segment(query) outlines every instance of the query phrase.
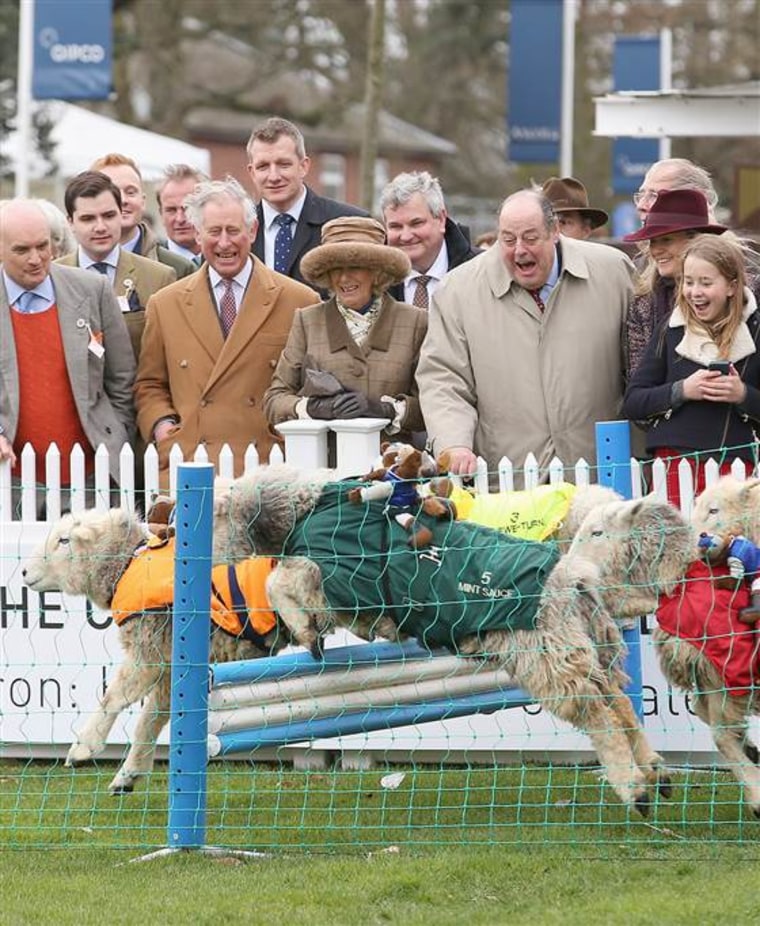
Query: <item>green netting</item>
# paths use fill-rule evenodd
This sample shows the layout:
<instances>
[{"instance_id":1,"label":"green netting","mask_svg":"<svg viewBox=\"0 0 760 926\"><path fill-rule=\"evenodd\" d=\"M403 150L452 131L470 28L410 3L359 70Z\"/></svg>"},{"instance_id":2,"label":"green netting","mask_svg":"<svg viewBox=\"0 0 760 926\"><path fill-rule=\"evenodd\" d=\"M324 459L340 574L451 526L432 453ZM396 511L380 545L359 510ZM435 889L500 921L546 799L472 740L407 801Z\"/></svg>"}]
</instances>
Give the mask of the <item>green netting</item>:
<instances>
[{"instance_id":1,"label":"green netting","mask_svg":"<svg viewBox=\"0 0 760 926\"><path fill-rule=\"evenodd\" d=\"M400 845L419 852L452 846L570 847L587 856L616 856L627 849L685 845L700 851L705 845L754 844L757 826L748 805L747 780L758 773L744 714L736 695L719 686L688 697L668 685L659 673L650 640L654 619L640 619L644 632L644 707L648 734L669 766L670 789L649 782L650 806L647 820L622 803L602 774L588 739L530 703L506 711L329 740L323 733L315 742L287 746L265 745L249 754L210 762L206 795L198 794L199 807L206 803L206 843L215 846L285 852L368 853ZM93 763L74 770L63 765L67 750L122 660L117 634L104 613L86 606L80 597L32 594L21 582L22 563L47 529L15 526L16 534L5 541L2 586L2 758L0 762L0 845L5 848L119 848L143 851L166 845L169 796L165 739L153 774L138 779L133 793L113 795L108 790L134 728L135 710L117 719L106 751ZM492 532L428 520L436 557L407 545L408 533L384 507L361 507L361 530L339 518L330 557L307 539L290 553L310 556L325 573L341 562L383 555L387 561L429 562L439 571L453 545L464 554L455 574L457 593L433 603L436 620L446 605L461 605L461 595L477 594L468 573L477 554L480 574L517 567L496 566L503 542ZM350 671L329 675L324 686L286 699L270 693L262 710L263 724L283 722L283 715L302 721L311 701L317 717L323 697L345 701L338 715L360 710L382 686L366 678L354 690L350 686ZM381 575L360 587L341 577L337 591L356 603L350 612L383 614L402 626L419 598L420 569L396 587ZM461 677L495 669L479 660L471 673L453 665L437 676L423 659L416 674L402 676L397 662L383 669L391 697L395 686L416 687L421 705L434 695L457 697ZM708 729L698 713L710 695L725 707L725 728L742 747L747 767L718 768ZM522 563L529 551L542 553L547 574L558 560L554 545L511 541ZM742 601L735 589L723 606L730 617L722 632L734 640L741 631L732 621ZM674 539L665 529L640 557L659 555ZM488 621L498 612L499 596L482 596ZM368 549L381 523L388 535L379 548ZM531 645L530 635L519 638L514 651L525 654ZM432 640L425 629L406 623L426 645ZM432 639L455 648L449 631ZM628 590L625 573L616 588L622 598ZM443 652L433 660L457 659ZM342 499L345 486L332 490ZM425 579L427 594L436 587ZM745 787L735 780L742 770Z\"/></svg>"}]
</instances>

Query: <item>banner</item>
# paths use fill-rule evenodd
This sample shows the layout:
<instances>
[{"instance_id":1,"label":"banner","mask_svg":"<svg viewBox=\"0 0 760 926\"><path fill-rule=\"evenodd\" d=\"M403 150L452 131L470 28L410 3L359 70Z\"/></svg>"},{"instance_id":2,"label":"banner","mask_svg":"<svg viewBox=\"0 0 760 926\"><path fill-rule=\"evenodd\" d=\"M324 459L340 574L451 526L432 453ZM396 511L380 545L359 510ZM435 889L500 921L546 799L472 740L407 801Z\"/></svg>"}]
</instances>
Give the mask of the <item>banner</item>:
<instances>
[{"instance_id":1,"label":"banner","mask_svg":"<svg viewBox=\"0 0 760 926\"><path fill-rule=\"evenodd\" d=\"M112 55L111 0L35 0L32 97L38 100L48 99L75 100L108 98L112 90Z\"/></svg>"},{"instance_id":2,"label":"banner","mask_svg":"<svg viewBox=\"0 0 760 926\"><path fill-rule=\"evenodd\" d=\"M660 62L660 38L652 36L629 36L615 38L613 73L615 91L650 90L659 90L661 85ZM616 195L631 194L638 190L649 167L659 159L659 139L648 139L618 138L613 143L612 188Z\"/></svg>"},{"instance_id":3,"label":"banner","mask_svg":"<svg viewBox=\"0 0 760 926\"><path fill-rule=\"evenodd\" d=\"M563 0L511 0L510 54L508 80L508 117L509 159L514 162L551 163L559 161L561 129L562 45Z\"/></svg>"}]
</instances>

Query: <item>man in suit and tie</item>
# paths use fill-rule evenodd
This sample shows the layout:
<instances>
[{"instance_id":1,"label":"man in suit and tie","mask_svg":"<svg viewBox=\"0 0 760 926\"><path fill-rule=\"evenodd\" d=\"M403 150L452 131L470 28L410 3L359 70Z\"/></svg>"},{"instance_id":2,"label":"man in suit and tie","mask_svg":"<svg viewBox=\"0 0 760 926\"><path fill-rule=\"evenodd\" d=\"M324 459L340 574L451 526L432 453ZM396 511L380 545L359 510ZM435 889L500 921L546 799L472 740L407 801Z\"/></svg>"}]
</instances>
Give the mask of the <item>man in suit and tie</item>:
<instances>
[{"instance_id":1,"label":"man in suit and tie","mask_svg":"<svg viewBox=\"0 0 760 926\"><path fill-rule=\"evenodd\" d=\"M197 185L209 179L206 175L187 164L173 164L165 169L163 179L155 191L161 220L167 235L166 246L173 254L177 254L194 263L196 267L201 266L203 260L195 229L189 220L184 205L185 198L194 191Z\"/></svg>"},{"instance_id":2,"label":"man in suit and tie","mask_svg":"<svg viewBox=\"0 0 760 926\"><path fill-rule=\"evenodd\" d=\"M247 145L248 168L257 202L258 228L253 246L253 253L269 267L302 282L300 261L304 254L320 244L322 227L327 221L342 216L368 216L367 212L357 207L317 195L304 184L310 167L310 160L306 153L303 135L293 123L275 116L253 130Z\"/></svg>"},{"instance_id":3,"label":"man in suit and tie","mask_svg":"<svg viewBox=\"0 0 760 926\"><path fill-rule=\"evenodd\" d=\"M143 438L156 442L163 481L168 481L169 454L174 443L179 444L186 458L191 458L198 444L203 444L211 461L216 463L224 443L233 450L235 474L242 474L247 446L255 443L261 461L266 461L273 445L282 441L269 427L261 402L288 336L295 311L319 301L314 290L272 270L249 252L257 231L256 207L237 181L231 179L203 182L184 202L197 233L205 263L198 272L158 292L148 303L144 336L135 386L138 425Z\"/></svg>"},{"instance_id":4,"label":"man in suit and tie","mask_svg":"<svg viewBox=\"0 0 760 926\"><path fill-rule=\"evenodd\" d=\"M146 197L143 189L141 172L133 159L119 153L109 153L96 160L91 166L89 170L102 172L112 179L121 192L122 207L120 244L123 249L167 266L175 271L175 278L179 279L195 271L198 267L184 255L175 252L159 240L144 220Z\"/></svg>"},{"instance_id":5,"label":"man in suit and tie","mask_svg":"<svg viewBox=\"0 0 760 926\"><path fill-rule=\"evenodd\" d=\"M72 179L65 190L64 201L70 225L78 244L77 251L59 259L58 263L99 272L108 278L125 319L132 343L135 359L138 359L145 316L144 310L150 295L176 280L175 270L125 249L120 245L122 206L120 190L106 174L96 171L86 171Z\"/></svg>"},{"instance_id":6,"label":"man in suit and tie","mask_svg":"<svg viewBox=\"0 0 760 926\"><path fill-rule=\"evenodd\" d=\"M86 472L93 471L95 449L103 443L109 451L112 478L119 480L119 452L134 433L133 385L135 364L122 314L107 280L102 275L51 264L49 223L39 206L29 200L17 199L4 204L0 213L0 237L3 259L0 275L0 456L16 465L24 444L31 443L37 454L37 479L44 482L45 468L44 456L53 441L61 452L61 483L70 483L69 455L76 442L84 449Z\"/></svg>"},{"instance_id":7,"label":"man in suit and tie","mask_svg":"<svg viewBox=\"0 0 760 926\"><path fill-rule=\"evenodd\" d=\"M412 270L403 282L390 288L389 292L395 299L429 309L431 297L443 277L451 270L481 253L480 249L472 246L465 230L448 216L441 187L439 181L426 171L400 173L388 183L381 193L380 202L389 245L400 248L410 259Z\"/></svg>"}]
</instances>

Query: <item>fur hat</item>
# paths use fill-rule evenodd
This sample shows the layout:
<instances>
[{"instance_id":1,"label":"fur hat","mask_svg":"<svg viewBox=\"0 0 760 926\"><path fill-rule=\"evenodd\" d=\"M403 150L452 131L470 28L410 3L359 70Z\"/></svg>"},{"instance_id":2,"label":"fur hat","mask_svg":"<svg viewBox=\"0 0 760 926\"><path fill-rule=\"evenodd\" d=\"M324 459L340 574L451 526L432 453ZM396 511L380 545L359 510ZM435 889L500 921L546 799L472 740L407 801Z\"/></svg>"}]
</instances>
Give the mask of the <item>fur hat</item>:
<instances>
[{"instance_id":1,"label":"fur hat","mask_svg":"<svg viewBox=\"0 0 760 926\"><path fill-rule=\"evenodd\" d=\"M623 241L632 242L652 239L680 231L691 231L716 234L720 234L726 230L726 226L709 222L707 199L701 192L693 189L683 189L660 192L645 219L642 228L633 233L623 236Z\"/></svg>"},{"instance_id":2,"label":"fur hat","mask_svg":"<svg viewBox=\"0 0 760 926\"><path fill-rule=\"evenodd\" d=\"M370 217L345 216L328 221L322 228L321 245L306 253L300 263L301 275L309 282L322 289L330 289L329 274L335 269L353 267L364 268L381 273L381 285L385 287L401 282L411 271L410 261L406 254L399 249L385 244L386 237L383 225Z\"/></svg>"},{"instance_id":3,"label":"fur hat","mask_svg":"<svg viewBox=\"0 0 760 926\"><path fill-rule=\"evenodd\" d=\"M542 185L542 192L551 203L555 214L566 212L575 211L591 220L592 228L602 227L608 220L609 216L605 211L590 207L586 189L582 182L572 177L559 178L551 177Z\"/></svg>"}]
</instances>

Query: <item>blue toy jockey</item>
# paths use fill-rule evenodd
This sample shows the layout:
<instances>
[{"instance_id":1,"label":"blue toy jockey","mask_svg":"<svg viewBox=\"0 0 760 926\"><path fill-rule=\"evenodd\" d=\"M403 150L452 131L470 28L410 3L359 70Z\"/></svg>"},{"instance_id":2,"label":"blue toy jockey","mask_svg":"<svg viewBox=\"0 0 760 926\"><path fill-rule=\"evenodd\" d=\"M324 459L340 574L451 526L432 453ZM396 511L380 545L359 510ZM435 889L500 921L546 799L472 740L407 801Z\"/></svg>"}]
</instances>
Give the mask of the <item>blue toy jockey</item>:
<instances>
[{"instance_id":1,"label":"blue toy jockey","mask_svg":"<svg viewBox=\"0 0 760 926\"><path fill-rule=\"evenodd\" d=\"M751 584L751 604L739 611L737 617L742 623L755 624L760 618L760 548L747 538L741 535L728 537L728 543L718 535L702 533L697 545L709 559L711 551L721 550L726 557L726 561L731 577L736 580L748 579Z\"/></svg>"}]
</instances>

